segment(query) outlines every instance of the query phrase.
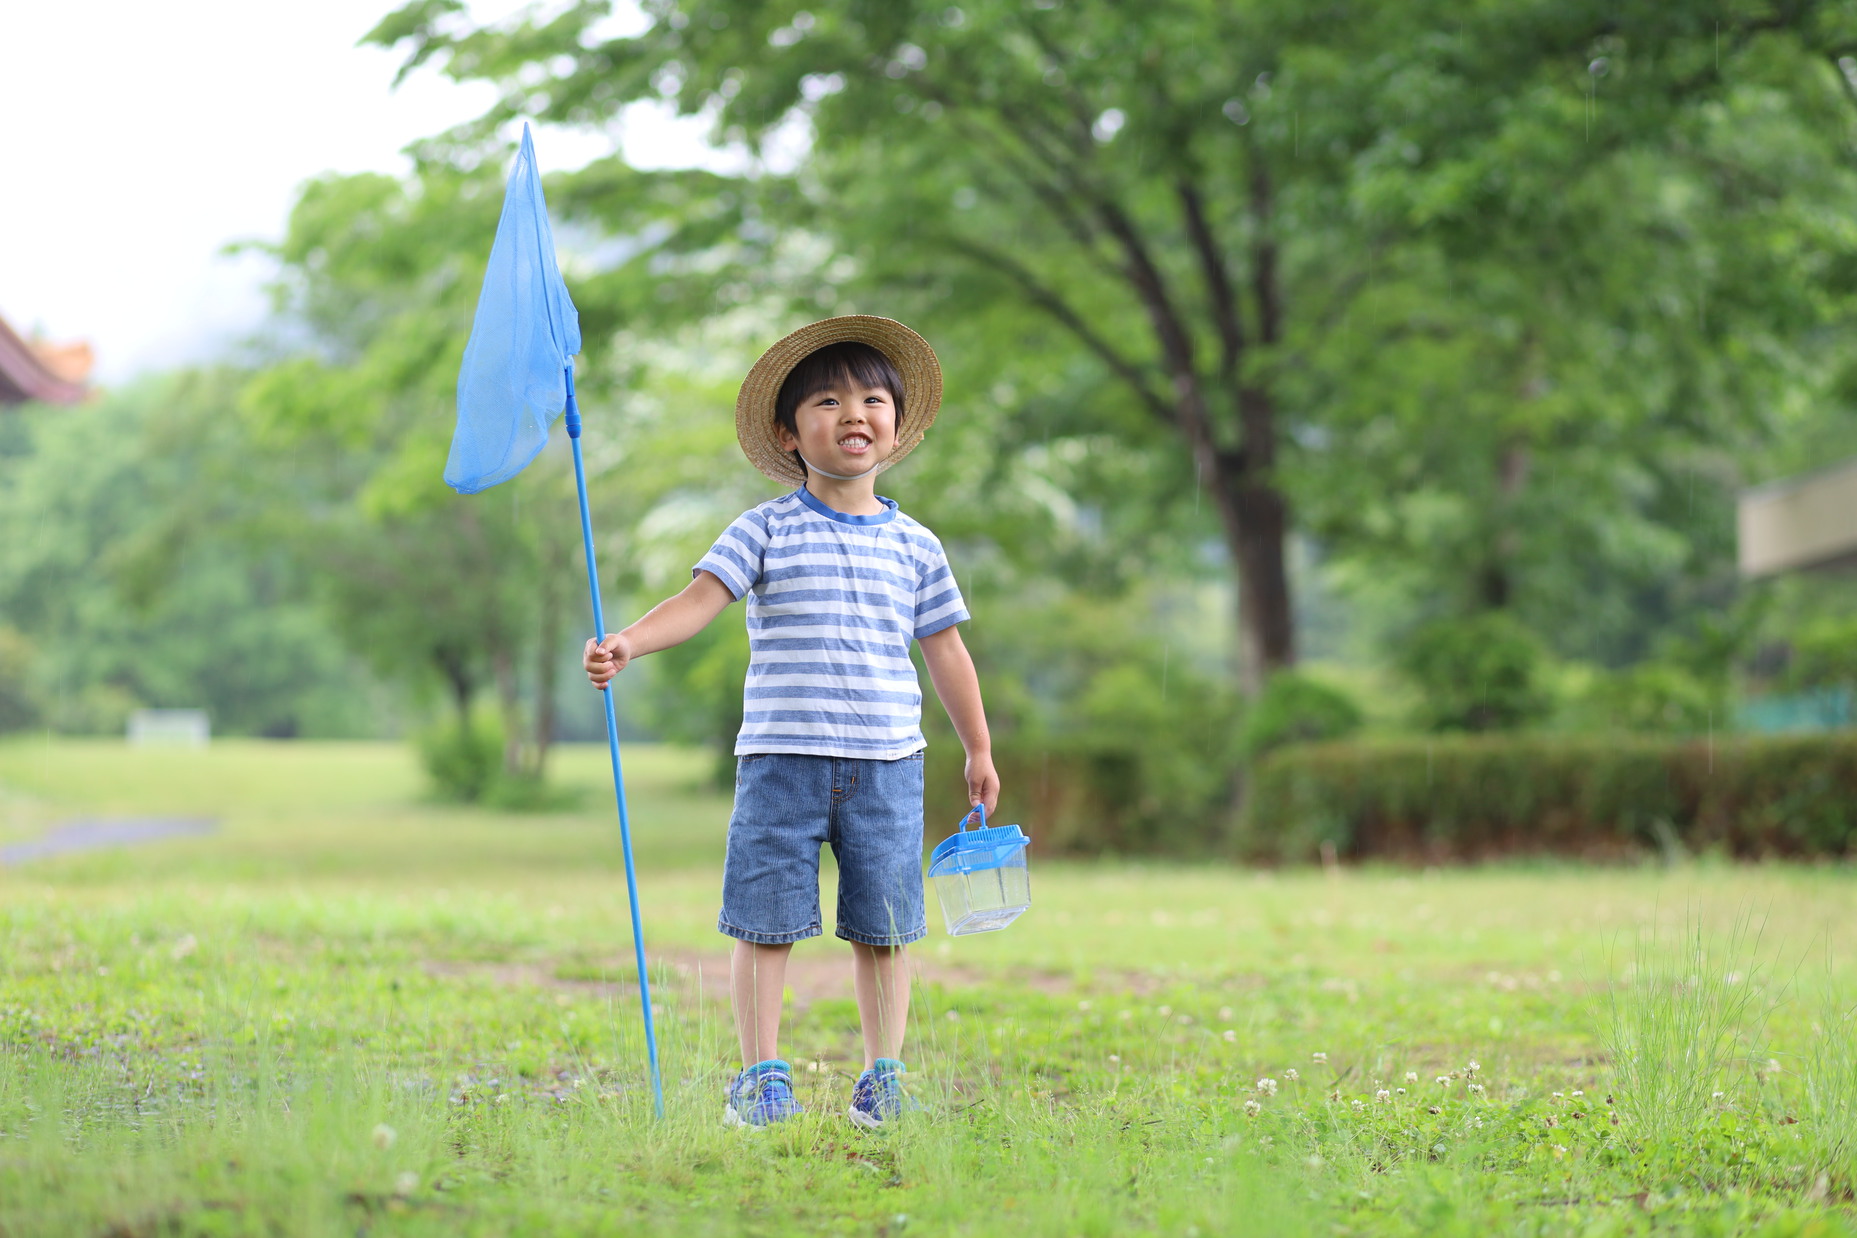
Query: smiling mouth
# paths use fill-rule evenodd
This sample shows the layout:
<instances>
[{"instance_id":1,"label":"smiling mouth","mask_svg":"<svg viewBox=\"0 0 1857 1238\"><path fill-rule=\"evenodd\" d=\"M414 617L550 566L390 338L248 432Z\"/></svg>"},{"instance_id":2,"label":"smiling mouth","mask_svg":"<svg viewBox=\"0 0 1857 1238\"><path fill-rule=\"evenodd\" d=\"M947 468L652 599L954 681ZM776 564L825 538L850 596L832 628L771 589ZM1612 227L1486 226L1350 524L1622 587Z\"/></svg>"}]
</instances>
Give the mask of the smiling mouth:
<instances>
[{"instance_id":1,"label":"smiling mouth","mask_svg":"<svg viewBox=\"0 0 1857 1238\"><path fill-rule=\"evenodd\" d=\"M853 434L840 439L837 444L841 449L854 454L861 454L871 447L872 441L869 437L859 434Z\"/></svg>"}]
</instances>

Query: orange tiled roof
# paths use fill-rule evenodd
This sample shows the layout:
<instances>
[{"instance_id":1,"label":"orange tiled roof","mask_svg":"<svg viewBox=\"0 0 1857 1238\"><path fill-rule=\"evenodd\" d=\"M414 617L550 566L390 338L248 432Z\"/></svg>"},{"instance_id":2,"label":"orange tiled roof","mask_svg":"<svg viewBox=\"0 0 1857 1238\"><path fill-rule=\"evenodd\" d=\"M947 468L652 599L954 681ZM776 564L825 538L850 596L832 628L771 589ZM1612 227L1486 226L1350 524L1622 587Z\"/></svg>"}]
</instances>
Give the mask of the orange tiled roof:
<instances>
[{"instance_id":1,"label":"orange tiled roof","mask_svg":"<svg viewBox=\"0 0 1857 1238\"><path fill-rule=\"evenodd\" d=\"M4 320L0 318L0 406L18 404L30 401L68 405L83 402L91 393L86 383L93 361L92 350L87 343L55 345L22 339Z\"/></svg>"}]
</instances>

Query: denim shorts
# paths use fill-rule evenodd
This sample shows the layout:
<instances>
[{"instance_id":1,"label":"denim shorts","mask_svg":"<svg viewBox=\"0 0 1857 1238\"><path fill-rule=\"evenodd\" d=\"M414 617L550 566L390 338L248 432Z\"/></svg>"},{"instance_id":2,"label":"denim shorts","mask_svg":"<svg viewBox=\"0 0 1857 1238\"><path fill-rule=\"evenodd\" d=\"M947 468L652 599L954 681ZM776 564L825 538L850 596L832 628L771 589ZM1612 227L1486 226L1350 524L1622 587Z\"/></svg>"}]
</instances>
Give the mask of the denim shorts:
<instances>
[{"instance_id":1,"label":"denim shorts","mask_svg":"<svg viewBox=\"0 0 1857 1238\"><path fill-rule=\"evenodd\" d=\"M728 831L719 931L733 938L759 944L787 944L821 934L819 863L821 846L830 845L839 867L835 933L841 938L874 946L901 946L926 936L922 856L923 834L923 759L921 751L893 761L794 754L749 754L738 758L734 805Z\"/></svg>"}]
</instances>

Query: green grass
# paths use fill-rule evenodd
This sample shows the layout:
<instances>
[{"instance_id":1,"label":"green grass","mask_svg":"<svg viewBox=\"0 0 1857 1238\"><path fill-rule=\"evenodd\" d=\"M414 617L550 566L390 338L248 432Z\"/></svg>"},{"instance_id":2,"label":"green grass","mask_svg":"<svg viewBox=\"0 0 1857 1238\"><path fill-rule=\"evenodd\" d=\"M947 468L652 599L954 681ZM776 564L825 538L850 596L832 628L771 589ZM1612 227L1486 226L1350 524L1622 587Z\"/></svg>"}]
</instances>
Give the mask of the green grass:
<instances>
[{"instance_id":1,"label":"green grass","mask_svg":"<svg viewBox=\"0 0 1857 1238\"><path fill-rule=\"evenodd\" d=\"M841 1115L859 1061L845 948L829 938L796 949L787 1042L809 1115L753 1137L720 1128L721 1087L734 1065L714 915L727 801L703 788L707 755L638 747L627 762L670 1111L655 1123L643 1074L624 886L601 749L564 750L556 774L585 790L581 812L512 817L429 803L410 755L388 745L222 743L204 751L130 750L119 744L16 739L0 745L0 839L18 839L80 815L214 816L218 834L0 869L0 1235L778 1233L1091 1235L1684 1233L1852 1234L1856 875L1849 866L1593 870L1536 864L1471 871L1256 872L1206 865L1034 862L1035 909L1007 932L955 942L937 931L913 953L921 976L908 1055L929 1114L887 1138L860 1134Z\"/></svg>"}]
</instances>

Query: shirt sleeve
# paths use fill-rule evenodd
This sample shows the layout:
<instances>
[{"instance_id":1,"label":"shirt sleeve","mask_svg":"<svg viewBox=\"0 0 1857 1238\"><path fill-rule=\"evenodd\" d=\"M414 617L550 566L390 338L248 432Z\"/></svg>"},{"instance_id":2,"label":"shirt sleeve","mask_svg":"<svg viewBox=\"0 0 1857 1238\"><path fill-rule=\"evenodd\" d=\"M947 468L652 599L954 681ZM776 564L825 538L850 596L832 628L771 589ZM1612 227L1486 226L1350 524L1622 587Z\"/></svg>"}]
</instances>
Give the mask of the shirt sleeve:
<instances>
[{"instance_id":1,"label":"shirt sleeve","mask_svg":"<svg viewBox=\"0 0 1857 1238\"><path fill-rule=\"evenodd\" d=\"M757 509L751 509L729 525L711 548L692 569L692 577L706 570L721 580L736 600L740 600L762 577L765 553L770 537L770 527L765 516Z\"/></svg>"},{"instance_id":2,"label":"shirt sleeve","mask_svg":"<svg viewBox=\"0 0 1857 1238\"><path fill-rule=\"evenodd\" d=\"M970 618L943 549L938 540L921 554L919 581L915 598L914 639L920 640Z\"/></svg>"}]
</instances>

